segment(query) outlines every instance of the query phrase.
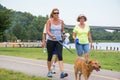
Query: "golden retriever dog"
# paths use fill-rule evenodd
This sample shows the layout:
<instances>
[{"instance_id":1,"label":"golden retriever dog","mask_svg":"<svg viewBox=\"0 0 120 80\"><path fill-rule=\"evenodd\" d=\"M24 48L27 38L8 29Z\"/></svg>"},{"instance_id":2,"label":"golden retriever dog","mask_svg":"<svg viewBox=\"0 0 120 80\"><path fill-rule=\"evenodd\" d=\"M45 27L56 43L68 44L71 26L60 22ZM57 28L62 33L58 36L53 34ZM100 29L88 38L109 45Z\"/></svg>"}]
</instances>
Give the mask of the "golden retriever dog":
<instances>
[{"instance_id":1,"label":"golden retriever dog","mask_svg":"<svg viewBox=\"0 0 120 80\"><path fill-rule=\"evenodd\" d=\"M79 79L77 80L81 80L81 76L83 73L84 80L88 80L89 77L93 70L100 71L100 67L101 67L98 62L97 60L90 60L90 58L87 62L82 58L78 57L75 61L74 66L75 76L76 80Z\"/></svg>"}]
</instances>

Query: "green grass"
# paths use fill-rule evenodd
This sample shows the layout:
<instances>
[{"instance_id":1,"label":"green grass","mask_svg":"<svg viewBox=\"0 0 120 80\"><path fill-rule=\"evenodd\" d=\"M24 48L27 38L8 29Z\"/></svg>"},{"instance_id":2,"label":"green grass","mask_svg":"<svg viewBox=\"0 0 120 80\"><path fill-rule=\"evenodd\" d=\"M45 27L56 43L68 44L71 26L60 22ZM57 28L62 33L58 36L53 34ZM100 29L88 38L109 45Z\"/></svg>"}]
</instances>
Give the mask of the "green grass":
<instances>
[{"instance_id":1,"label":"green grass","mask_svg":"<svg viewBox=\"0 0 120 80\"><path fill-rule=\"evenodd\" d=\"M90 54L90 58L94 59L98 59L98 60L100 63L102 67L102 69L112 70L115 71L119 71L120 73L120 52L113 52L107 51L109 52L105 51L93 51L91 50ZM46 60L47 58L47 53L43 53L43 52L42 48L0 48L0 55L6 55L15 56L28 58L39 59ZM65 49L63 50L63 54L64 62L66 63L73 64L77 56L76 53L75 49L73 49L71 50L75 53L73 54L72 54L68 51Z\"/></svg>"},{"instance_id":2,"label":"green grass","mask_svg":"<svg viewBox=\"0 0 120 80\"><path fill-rule=\"evenodd\" d=\"M92 50L92 54L91 52L90 56L93 60L94 59L98 59L103 69L111 70L116 71L120 71L120 52L109 52L101 51L93 52Z\"/></svg>"},{"instance_id":3,"label":"green grass","mask_svg":"<svg viewBox=\"0 0 120 80\"><path fill-rule=\"evenodd\" d=\"M49 80L51 79L44 78L33 76L29 76L25 74L19 72L11 71L13 70L0 69L0 80Z\"/></svg>"}]
</instances>

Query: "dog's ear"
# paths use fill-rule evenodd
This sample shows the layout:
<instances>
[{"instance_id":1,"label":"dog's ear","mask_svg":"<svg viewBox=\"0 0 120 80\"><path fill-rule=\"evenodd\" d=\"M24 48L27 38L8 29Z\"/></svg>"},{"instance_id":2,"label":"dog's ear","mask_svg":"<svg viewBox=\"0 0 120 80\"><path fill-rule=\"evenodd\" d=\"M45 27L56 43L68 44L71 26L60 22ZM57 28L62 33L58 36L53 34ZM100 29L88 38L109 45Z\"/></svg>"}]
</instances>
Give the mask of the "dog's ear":
<instances>
[{"instance_id":1,"label":"dog's ear","mask_svg":"<svg viewBox=\"0 0 120 80\"><path fill-rule=\"evenodd\" d=\"M93 62L90 60L89 59L88 64L91 64Z\"/></svg>"},{"instance_id":2,"label":"dog's ear","mask_svg":"<svg viewBox=\"0 0 120 80\"><path fill-rule=\"evenodd\" d=\"M88 58L87 62L89 65L92 61L90 58Z\"/></svg>"}]
</instances>

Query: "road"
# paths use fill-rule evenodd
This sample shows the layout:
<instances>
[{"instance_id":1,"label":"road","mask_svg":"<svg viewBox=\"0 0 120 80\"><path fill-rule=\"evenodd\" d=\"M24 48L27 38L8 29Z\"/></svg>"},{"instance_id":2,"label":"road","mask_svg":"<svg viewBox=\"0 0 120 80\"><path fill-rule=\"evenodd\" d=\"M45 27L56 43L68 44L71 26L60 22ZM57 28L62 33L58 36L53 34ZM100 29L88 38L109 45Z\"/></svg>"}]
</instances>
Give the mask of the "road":
<instances>
[{"instance_id":1,"label":"road","mask_svg":"<svg viewBox=\"0 0 120 80\"><path fill-rule=\"evenodd\" d=\"M29 75L33 75L37 76L46 77L47 73L47 65L45 60L39 60L24 58L18 57L8 56L0 55L0 68L3 68L17 71L25 73ZM90 77L89 80L120 80L120 72L118 72L107 70L103 70L102 68L102 70L98 72L94 71L93 72ZM73 65L69 64L64 64L65 72L66 72L70 75L69 76L61 80L75 80L74 73ZM56 74L54 74L52 80L60 80L59 75L60 75L58 63L56 65ZM83 78L82 76L82 80L84 80Z\"/></svg>"}]
</instances>

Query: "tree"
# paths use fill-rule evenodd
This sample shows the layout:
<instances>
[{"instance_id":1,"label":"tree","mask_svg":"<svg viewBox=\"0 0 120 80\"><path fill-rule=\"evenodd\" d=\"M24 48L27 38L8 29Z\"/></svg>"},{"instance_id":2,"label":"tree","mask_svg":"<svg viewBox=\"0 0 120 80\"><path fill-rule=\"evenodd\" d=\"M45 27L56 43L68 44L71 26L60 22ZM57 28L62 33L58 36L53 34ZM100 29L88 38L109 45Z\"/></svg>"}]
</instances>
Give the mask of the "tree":
<instances>
[{"instance_id":1,"label":"tree","mask_svg":"<svg viewBox=\"0 0 120 80\"><path fill-rule=\"evenodd\" d=\"M5 31L9 26L11 21L10 22L10 17L11 11L9 10L0 10L0 41L4 41L4 37L3 39L4 36L3 35Z\"/></svg>"}]
</instances>

